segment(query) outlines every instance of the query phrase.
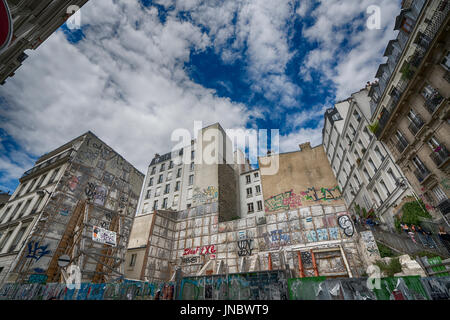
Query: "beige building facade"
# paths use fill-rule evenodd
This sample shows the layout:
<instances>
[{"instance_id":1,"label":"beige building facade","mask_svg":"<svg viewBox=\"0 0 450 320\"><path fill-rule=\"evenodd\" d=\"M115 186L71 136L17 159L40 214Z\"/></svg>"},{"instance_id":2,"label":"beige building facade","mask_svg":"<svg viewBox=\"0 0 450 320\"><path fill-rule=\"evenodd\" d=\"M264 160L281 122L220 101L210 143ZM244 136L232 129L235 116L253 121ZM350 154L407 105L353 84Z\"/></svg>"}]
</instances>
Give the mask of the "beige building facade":
<instances>
[{"instance_id":1,"label":"beige building facade","mask_svg":"<svg viewBox=\"0 0 450 320\"><path fill-rule=\"evenodd\" d=\"M401 14L397 17L396 27L399 31L397 39L391 41L386 49L387 63L380 66L376 76L380 80L371 88L372 122L373 130L378 139L386 144L416 193L424 202L428 210L436 221L441 223L449 220L450 206L449 201L450 189L449 185L450 173L449 149L450 145L449 105L450 89L450 47L449 18L450 4L446 1L435 0L431 1L410 1L404 2Z\"/></svg>"}]
</instances>

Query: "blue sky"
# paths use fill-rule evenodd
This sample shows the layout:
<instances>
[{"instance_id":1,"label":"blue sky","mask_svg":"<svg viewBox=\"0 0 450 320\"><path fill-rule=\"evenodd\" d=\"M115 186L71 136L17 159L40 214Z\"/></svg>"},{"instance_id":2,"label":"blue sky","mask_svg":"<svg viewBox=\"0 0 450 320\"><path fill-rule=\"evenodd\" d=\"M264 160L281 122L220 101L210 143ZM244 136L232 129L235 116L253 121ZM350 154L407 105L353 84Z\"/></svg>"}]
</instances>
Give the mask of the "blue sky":
<instances>
[{"instance_id":1,"label":"blue sky","mask_svg":"<svg viewBox=\"0 0 450 320\"><path fill-rule=\"evenodd\" d=\"M373 81L378 65L385 60L382 55L388 41L396 36L393 30L394 20L400 9L400 1L308 0L274 1L251 0L217 1L184 0L134 1L97 0L88 2L80 11L81 29L73 30L64 25L36 50L27 52L29 57L15 75L0 88L0 189L14 191L21 174L32 166L38 156L53 149L88 130L92 131L143 172L155 153L169 152L171 148L170 135L177 127L192 130L194 120L202 120L205 126L218 121L225 128L280 129L280 152L297 150L299 144L309 140L313 146L320 144L324 110L362 88L367 81ZM381 27L378 31L366 28L368 6L376 4L381 8Z\"/></svg>"}]
</instances>

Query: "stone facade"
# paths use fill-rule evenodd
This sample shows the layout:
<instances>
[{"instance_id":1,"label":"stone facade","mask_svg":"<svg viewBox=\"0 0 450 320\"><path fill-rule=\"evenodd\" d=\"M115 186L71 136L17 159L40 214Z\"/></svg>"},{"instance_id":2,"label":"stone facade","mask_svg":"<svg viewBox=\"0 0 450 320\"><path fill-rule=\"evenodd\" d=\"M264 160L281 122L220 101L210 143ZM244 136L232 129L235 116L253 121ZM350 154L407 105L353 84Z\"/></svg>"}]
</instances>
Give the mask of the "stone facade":
<instances>
[{"instance_id":1,"label":"stone facade","mask_svg":"<svg viewBox=\"0 0 450 320\"><path fill-rule=\"evenodd\" d=\"M448 1L435 0L429 1L416 0L404 4L404 9L397 19L396 28L400 30L397 39L390 42L386 50L387 64L381 65L376 76L380 80L371 90L373 115L372 119L376 137L387 145L418 196L423 200L435 219L441 222L450 212L449 194L450 164L449 158L450 128L448 121L450 112L448 100L450 96L450 36L448 32L450 15L450 5Z\"/></svg>"}]
</instances>

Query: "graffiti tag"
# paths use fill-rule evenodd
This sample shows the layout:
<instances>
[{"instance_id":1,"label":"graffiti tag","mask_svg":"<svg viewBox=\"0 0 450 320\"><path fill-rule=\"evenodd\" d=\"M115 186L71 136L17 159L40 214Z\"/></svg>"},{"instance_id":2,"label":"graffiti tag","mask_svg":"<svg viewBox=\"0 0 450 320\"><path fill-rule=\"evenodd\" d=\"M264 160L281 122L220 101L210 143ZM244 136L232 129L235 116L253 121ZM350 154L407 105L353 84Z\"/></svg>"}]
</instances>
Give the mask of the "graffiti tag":
<instances>
[{"instance_id":1,"label":"graffiti tag","mask_svg":"<svg viewBox=\"0 0 450 320\"><path fill-rule=\"evenodd\" d=\"M344 230L344 234L349 237L352 237L354 233L354 230L353 225L350 219L347 215L343 215L338 218L338 223L340 227Z\"/></svg>"}]
</instances>

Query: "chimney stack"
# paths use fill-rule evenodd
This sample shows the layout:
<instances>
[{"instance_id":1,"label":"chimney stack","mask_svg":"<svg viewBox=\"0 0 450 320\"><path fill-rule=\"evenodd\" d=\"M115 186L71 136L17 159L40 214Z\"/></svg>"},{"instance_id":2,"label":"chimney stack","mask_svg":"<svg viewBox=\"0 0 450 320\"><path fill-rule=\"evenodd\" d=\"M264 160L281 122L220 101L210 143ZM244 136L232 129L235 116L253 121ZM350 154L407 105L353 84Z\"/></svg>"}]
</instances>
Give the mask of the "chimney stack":
<instances>
[{"instance_id":1,"label":"chimney stack","mask_svg":"<svg viewBox=\"0 0 450 320\"><path fill-rule=\"evenodd\" d=\"M310 142L306 142L302 144L299 144L299 147L301 151L311 149L311 147Z\"/></svg>"}]
</instances>

